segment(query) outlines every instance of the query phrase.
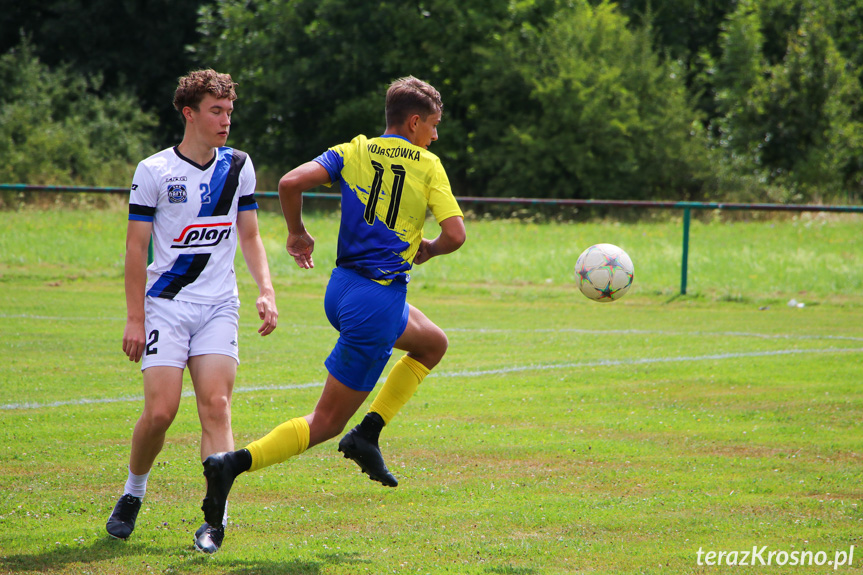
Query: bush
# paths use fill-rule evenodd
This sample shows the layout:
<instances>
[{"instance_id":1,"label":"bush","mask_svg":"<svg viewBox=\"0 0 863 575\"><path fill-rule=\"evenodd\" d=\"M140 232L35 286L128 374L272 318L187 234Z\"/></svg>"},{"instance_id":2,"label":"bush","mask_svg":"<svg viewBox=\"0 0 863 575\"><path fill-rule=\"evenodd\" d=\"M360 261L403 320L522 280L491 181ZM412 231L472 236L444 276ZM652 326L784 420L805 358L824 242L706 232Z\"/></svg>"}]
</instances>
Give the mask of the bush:
<instances>
[{"instance_id":1,"label":"bush","mask_svg":"<svg viewBox=\"0 0 863 575\"><path fill-rule=\"evenodd\" d=\"M241 0L224 0L203 11L201 52L211 55L215 67L231 71L240 85L235 142L254 155L259 168L290 168L359 133L376 136L383 128L383 97L388 81L408 73L429 81L441 91L445 105L440 139L430 150L442 157L457 195L581 198L689 198L699 190L701 173L707 169L698 117L687 99L684 80L675 63L666 64L653 52L651 30L629 31L628 21L609 2L592 9L587 0L508 3L479 0L433 0L417 6L409 3L382 3L370 12L367 4L346 1L264 0L250 4Z\"/></svg>"},{"instance_id":2,"label":"bush","mask_svg":"<svg viewBox=\"0 0 863 575\"><path fill-rule=\"evenodd\" d=\"M500 46L486 54L494 63L482 89L486 101L478 109L478 132L473 145L475 173L488 184L488 195L610 199L695 199L707 170L706 147L698 115L688 99L683 74L675 62L663 62L652 48L652 32L648 26L632 32L614 5L604 2L593 8L586 2L575 2L557 12L542 28L524 26L501 38ZM522 108L515 113L505 113L517 87L523 87ZM509 67L510 73L498 74ZM501 110L489 114L484 110Z\"/></svg>"},{"instance_id":3,"label":"bush","mask_svg":"<svg viewBox=\"0 0 863 575\"><path fill-rule=\"evenodd\" d=\"M727 20L720 38L723 55L715 62L705 54L708 72L701 81L714 92L719 114L711 123L711 141L717 157L717 197L742 201L797 203L844 200L859 196L863 185L863 171L859 151L863 143L863 109L860 102L863 91L851 67L836 48L820 11L814 8L805 10L793 29L787 32L784 53L778 55L765 54L765 16L758 10L759 2L749 0L740 3Z\"/></svg>"},{"instance_id":4,"label":"bush","mask_svg":"<svg viewBox=\"0 0 863 575\"><path fill-rule=\"evenodd\" d=\"M21 45L0 57L0 128L0 182L47 185L125 186L130 182L137 162L153 152L152 132L157 120L141 111L134 97L124 92L99 98L92 93L100 86L100 78L83 78L72 73L65 66L51 71L36 58L28 42L24 41Z\"/></svg>"}]
</instances>

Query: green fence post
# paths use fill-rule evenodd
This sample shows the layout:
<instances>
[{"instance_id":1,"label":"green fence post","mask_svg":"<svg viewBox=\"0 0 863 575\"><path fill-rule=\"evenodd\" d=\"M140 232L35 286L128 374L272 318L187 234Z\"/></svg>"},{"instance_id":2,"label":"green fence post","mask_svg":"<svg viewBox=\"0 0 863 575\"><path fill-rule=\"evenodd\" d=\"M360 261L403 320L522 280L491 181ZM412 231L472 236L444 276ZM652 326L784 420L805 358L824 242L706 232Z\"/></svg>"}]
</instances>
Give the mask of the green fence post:
<instances>
[{"instance_id":1,"label":"green fence post","mask_svg":"<svg viewBox=\"0 0 863 575\"><path fill-rule=\"evenodd\" d=\"M688 251L689 245L689 234L691 211L690 207L685 207L683 215L683 236L682 255L681 278L681 283L680 294L685 296L687 288Z\"/></svg>"}]
</instances>

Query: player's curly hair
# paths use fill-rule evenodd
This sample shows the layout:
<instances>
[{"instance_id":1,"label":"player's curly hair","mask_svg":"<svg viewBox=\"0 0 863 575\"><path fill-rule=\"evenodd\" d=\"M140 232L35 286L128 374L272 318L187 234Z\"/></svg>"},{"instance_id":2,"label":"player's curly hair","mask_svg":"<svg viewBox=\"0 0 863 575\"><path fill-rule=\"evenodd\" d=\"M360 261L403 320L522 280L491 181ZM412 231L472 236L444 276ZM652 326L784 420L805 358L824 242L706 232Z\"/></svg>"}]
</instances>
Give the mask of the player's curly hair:
<instances>
[{"instance_id":1,"label":"player's curly hair","mask_svg":"<svg viewBox=\"0 0 863 575\"><path fill-rule=\"evenodd\" d=\"M386 122L388 127L400 125L412 115L417 113L425 121L429 115L443 110L443 103L439 92L429 84L412 76L407 76L393 81L389 86L386 97Z\"/></svg>"},{"instance_id":2,"label":"player's curly hair","mask_svg":"<svg viewBox=\"0 0 863 575\"><path fill-rule=\"evenodd\" d=\"M187 75L180 78L174 97L173 104L175 108L180 114L185 125L185 120L182 111L187 106L197 111L201 101L208 93L220 99L227 98L233 101L237 99L235 88L237 84L233 82L230 74L219 73L210 69L192 71Z\"/></svg>"}]
</instances>

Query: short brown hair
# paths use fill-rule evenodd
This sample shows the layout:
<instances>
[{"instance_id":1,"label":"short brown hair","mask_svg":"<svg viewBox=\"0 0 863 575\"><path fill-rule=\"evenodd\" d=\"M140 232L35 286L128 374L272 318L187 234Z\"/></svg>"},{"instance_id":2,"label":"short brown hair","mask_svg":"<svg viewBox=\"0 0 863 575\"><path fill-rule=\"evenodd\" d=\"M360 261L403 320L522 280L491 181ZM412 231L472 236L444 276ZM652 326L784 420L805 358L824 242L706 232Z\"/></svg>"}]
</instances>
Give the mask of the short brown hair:
<instances>
[{"instance_id":1,"label":"short brown hair","mask_svg":"<svg viewBox=\"0 0 863 575\"><path fill-rule=\"evenodd\" d=\"M412 76L396 79L390 84L386 97L386 122L388 127L400 125L412 115L417 113L424 120L430 115L443 110L443 105L440 94L433 86Z\"/></svg>"},{"instance_id":2,"label":"short brown hair","mask_svg":"<svg viewBox=\"0 0 863 575\"><path fill-rule=\"evenodd\" d=\"M188 106L197 111L200 103L208 92L219 99L227 98L233 101L237 99L235 88L237 84L233 82L230 75L219 73L210 69L192 71L187 75L180 78L174 97L173 104L176 110L182 115L183 109ZM185 116L182 120L185 124Z\"/></svg>"}]
</instances>

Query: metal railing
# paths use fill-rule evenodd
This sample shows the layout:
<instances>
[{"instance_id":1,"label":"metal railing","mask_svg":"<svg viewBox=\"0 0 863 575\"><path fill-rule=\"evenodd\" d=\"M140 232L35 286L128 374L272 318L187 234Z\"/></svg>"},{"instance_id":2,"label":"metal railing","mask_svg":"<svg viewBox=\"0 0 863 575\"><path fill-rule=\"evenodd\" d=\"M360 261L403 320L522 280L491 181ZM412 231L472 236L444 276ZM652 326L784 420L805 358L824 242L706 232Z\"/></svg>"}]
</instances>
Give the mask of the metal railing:
<instances>
[{"instance_id":1,"label":"metal railing","mask_svg":"<svg viewBox=\"0 0 863 575\"><path fill-rule=\"evenodd\" d=\"M458 197L458 202L506 203L528 205L543 205L548 204L566 206L583 206L656 209L681 209L683 213L683 232L680 295L686 295L687 285L689 245L691 214L692 210L768 211L789 212L823 212L846 213L863 213L863 206L859 205L778 204L760 203L687 202L659 201L595 200L563 199L495 198Z\"/></svg>"},{"instance_id":2,"label":"metal railing","mask_svg":"<svg viewBox=\"0 0 863 575\"><path fill-rule=\"evenodd\" d=\"M766 211L795 212L863 213L863 205L776 204L764 203L687 202L660 201L565 199L529 198L515 198L456 196L460 204L471 203L497 205L540 205L586 207L607 207L653 209L674 209L683 211L683 232L680 295L685 295L687 288L690 224L692 210ZM87 193L128 194L129 188L64 186L37 186L22 184L0 184L0 191L41 192L57 193L62 192ZM336 193L305 192L303 197L338 200L342 196ZM258 197L278 198L278 192L255 192Z\"/></svg>"}]
</instances>

